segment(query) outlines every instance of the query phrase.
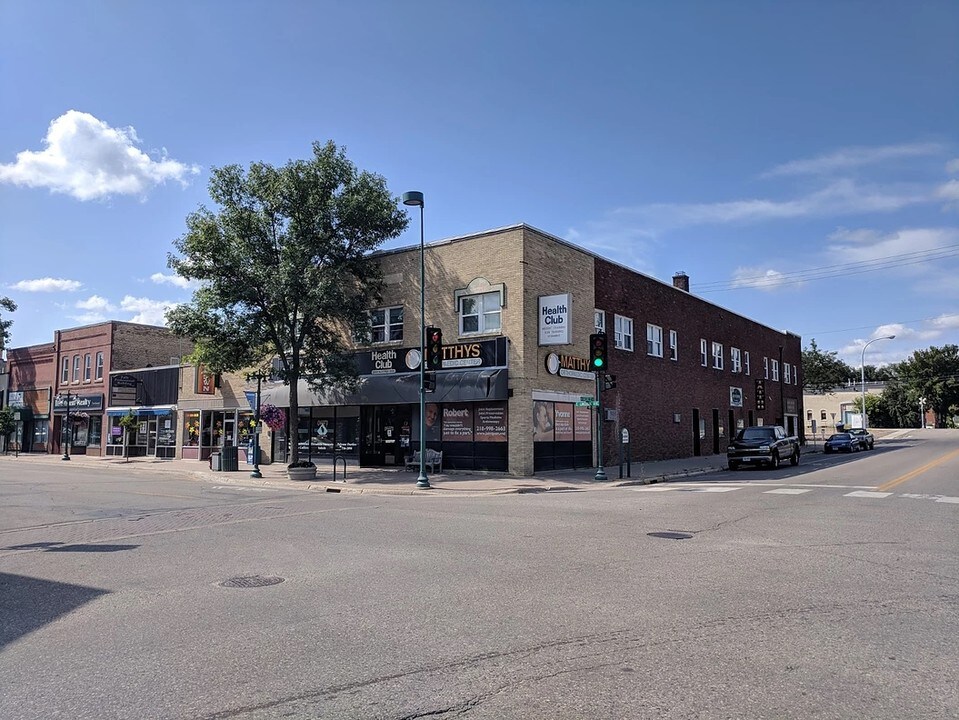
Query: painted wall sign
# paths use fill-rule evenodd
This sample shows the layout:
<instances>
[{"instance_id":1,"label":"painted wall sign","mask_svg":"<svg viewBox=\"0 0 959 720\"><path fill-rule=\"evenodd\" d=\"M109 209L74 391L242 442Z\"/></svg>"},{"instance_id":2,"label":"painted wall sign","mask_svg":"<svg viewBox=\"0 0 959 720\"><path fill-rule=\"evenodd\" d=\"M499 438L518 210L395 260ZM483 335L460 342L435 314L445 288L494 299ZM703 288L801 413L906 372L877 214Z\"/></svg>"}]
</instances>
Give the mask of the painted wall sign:
<instances>
[{"instance_id":1,"label":"painted wall sign","mask_svg":"<svg viewBox=\"0 0 959 720\"><path fill-rule=\"evenodd\" d=\"M571 294L566 293L557 295L539 296L538 308L539 345L560 345L571 344L571 321L572 317Z\"/></svg>"},{"instance_id":2,"label":"painted wall sign","mask_svg":"<svg viewBox=\"0 0 959 720\"><path fill-rule=\"evenodd\" d=\"M558 442L572 442L574 439L574 405L571 403L555 403L554 407L555 427L555 434L554 439Z\"/></svg>"},{"instance_id":3,"label":"painted wall sign","mask_svg":"<svg viewBox=\"0 0 959 720\"><path fill-rule=\"evenodd\" d=\"M595 379L595 374L588 370L589 364L588 359L574 356L554 353L547 353L545 360L546 369L549 373L563 377L594 381Z\"/></svg>"}]
</instances>

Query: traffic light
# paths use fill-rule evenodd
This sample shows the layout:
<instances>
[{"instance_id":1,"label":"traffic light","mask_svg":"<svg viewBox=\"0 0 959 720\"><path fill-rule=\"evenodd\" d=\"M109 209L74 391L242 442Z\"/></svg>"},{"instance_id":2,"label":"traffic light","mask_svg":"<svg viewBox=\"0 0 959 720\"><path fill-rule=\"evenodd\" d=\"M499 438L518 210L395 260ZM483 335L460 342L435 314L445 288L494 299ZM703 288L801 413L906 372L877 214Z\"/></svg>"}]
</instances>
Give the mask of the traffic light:
<instances>
[{"instance_id":1,"label":"traffic light","mask_svg":"<svg viewBox=\"0 0 959 720\"><path fill-rule=\"evenodd\" d=\"M616 388L616 375L604 374L604 390L610 390Z\"/></svg>"},{"instance_id":2,"label":"traffic light","mask_svg":"<svg viewBox=\"0 0 959 720\"><path fill-rule=\"evenodd\" d=\"M426 347L425 370L437 370L442 369L442 330L437 327L428 327L426 330Z\"/></svg>"},{"instance_id":3,"label":"traffic light","mask_svg":"<svg viewBox=\"0 0 959 720\"><path fill-rule=\"evenodd\" d=\"M424 392L430 393L435 391L436 383L436 378L435 373L430 372L424 375Z\"/></svg>"},{"instance_id":4,"label":"traffic light","mask_svg":"<svg viewBox=\"0 0 959 720\"><path fill-rule=\"evenodd\" d=\"M765 392L764 379L755 379L755 406L757 410L765 410L765 398L766 400Z\"/></svg>"},{"instance_id":5,"label":"traffic light","mask_svg":"<svg viewBox=\"0 0 959 720\"><path fill-rule=\"evenodd\" d=\"M602 332L590 335L590 366L593 371L606 371L608 368L608 359L607 355L608 351L607 338L606 334Z\"/></svg>"}]
</instances>

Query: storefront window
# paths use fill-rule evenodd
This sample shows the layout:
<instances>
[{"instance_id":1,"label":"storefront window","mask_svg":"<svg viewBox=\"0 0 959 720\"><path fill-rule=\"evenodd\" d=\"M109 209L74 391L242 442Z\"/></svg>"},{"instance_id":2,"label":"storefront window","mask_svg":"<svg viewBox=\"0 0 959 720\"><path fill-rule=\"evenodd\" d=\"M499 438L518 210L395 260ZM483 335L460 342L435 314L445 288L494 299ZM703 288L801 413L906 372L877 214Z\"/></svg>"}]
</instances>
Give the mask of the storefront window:
<instances>
[{"instance_id":1,"label":"storefront window","mask_svg":"<svg viewBox=\"0 0 959 720\"><path fill-rule=\"evenodd\" d=\"M170 415L158 417L157 421L157 447L174 447L176 443L176 416L171 414Z\"/></svg>"},{"instance_id":2,"label":"storefront window","mask_svg":"<svg viewBox=\"0 0 959 720\"><path fill-rule=\"evenodd\" d=\"M89 419L89 427L87 445L94 447L98 447L101 445L102 433L102 416L95 416L90 418Z\"/></svg>"},{"instance_id":3,"label":"storefront window","mask_svg":"<svg viewBox=\"0 0 959 720\"><path fill-rule=\"evenodd\" d=\"M183 445L189 447L197 447L200 443L200 412L186 412L184 415L184 424Z\"/></svg>"},{"instance_id":4,"label":"storefront window","mask_svg":"<svg viewBox=\"0 0 959 720\"><path fill-rule=\"evenodd\" d=\"M119 423L121 418L118 416L110 416L110 435L108 441L108 445L123 445L123 430Z\"/></svg>"},{"instance_id":5,"label":"storefront window","mask_svg":"<svg viewBox=\"0 0 959 720\"><path fill-rule=\"evenodd\" d=\"M33 446L34 450L45 448L48 441L48 427L49 421L46 419L35 419L34 423L33 442Z\"/></svg>"}]
</instances>

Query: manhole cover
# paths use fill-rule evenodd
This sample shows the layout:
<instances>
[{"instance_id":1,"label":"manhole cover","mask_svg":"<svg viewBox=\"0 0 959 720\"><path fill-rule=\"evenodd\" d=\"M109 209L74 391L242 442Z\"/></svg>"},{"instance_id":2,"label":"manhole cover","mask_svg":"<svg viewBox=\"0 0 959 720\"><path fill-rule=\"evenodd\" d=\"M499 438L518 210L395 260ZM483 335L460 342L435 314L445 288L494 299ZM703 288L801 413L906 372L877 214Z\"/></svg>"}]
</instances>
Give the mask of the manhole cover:
<instances>
[{"instance_id":1,"label":"manhole cover","mask_svg":"<svg viewBox=\"0 0 959 720\"><path fill-rule=\"evenodd\" d=\"M284 578L273 576L266 576L254 575L248 576L234 577L220 583L220 586L231 588L253 588L271 586L284 582Z\"/></svg>"},{"instance_id":2,"label":"manhole cover","mask_svg":"<svg viewBox=\"0 0 959 720\"><path fill-rule=\"evenodd\" d=\"M693 535L688 533L676 532L651 532L646 534L650 537L677 540L691 539Z\"/></svg>"}]
</instances>

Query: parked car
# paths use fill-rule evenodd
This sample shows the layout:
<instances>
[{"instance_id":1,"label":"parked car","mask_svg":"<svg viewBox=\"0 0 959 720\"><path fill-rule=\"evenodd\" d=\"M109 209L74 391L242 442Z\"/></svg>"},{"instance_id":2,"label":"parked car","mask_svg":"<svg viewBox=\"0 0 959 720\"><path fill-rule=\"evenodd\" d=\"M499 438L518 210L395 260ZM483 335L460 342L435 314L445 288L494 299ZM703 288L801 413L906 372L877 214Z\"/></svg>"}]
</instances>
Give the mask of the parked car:
<instances>
[{"instance_id":1,"label":"parked car","mask_svg":"<svg viewBox=\"0 0 959 720\"><path fill-rule=\"evenodd\" d=\"M841 452L856 452L863 448L860 438L848 432L832 434L826 441L824 445L824 453Z\"/></svg>"},{"instance_id":2,"label":"parked car","mask_svg":"<svg viewBox=\"0 0 959 720\"><path fill-rule=\"evenodd\" d=\"M739 431L727 449L727 462L730 470L736 470L743 464L764 464L777 469L783 460L788 459L793 466L798 465L800 457L799 441L797 437L788 435L782 426L769 425L765 426L752 426Z\"/></svg>"},{"instance_id":3,"label":"parked car","mask_svg":"<svg viewBox=\"0 0 959 720\"><path fill-rule=\"evenodd\" d=\"M865 429L852 429L846 432L859 438L862 448L870 450L874 449L874 443L875 439L872 433Z\"/></svg>"}]
</instances>

